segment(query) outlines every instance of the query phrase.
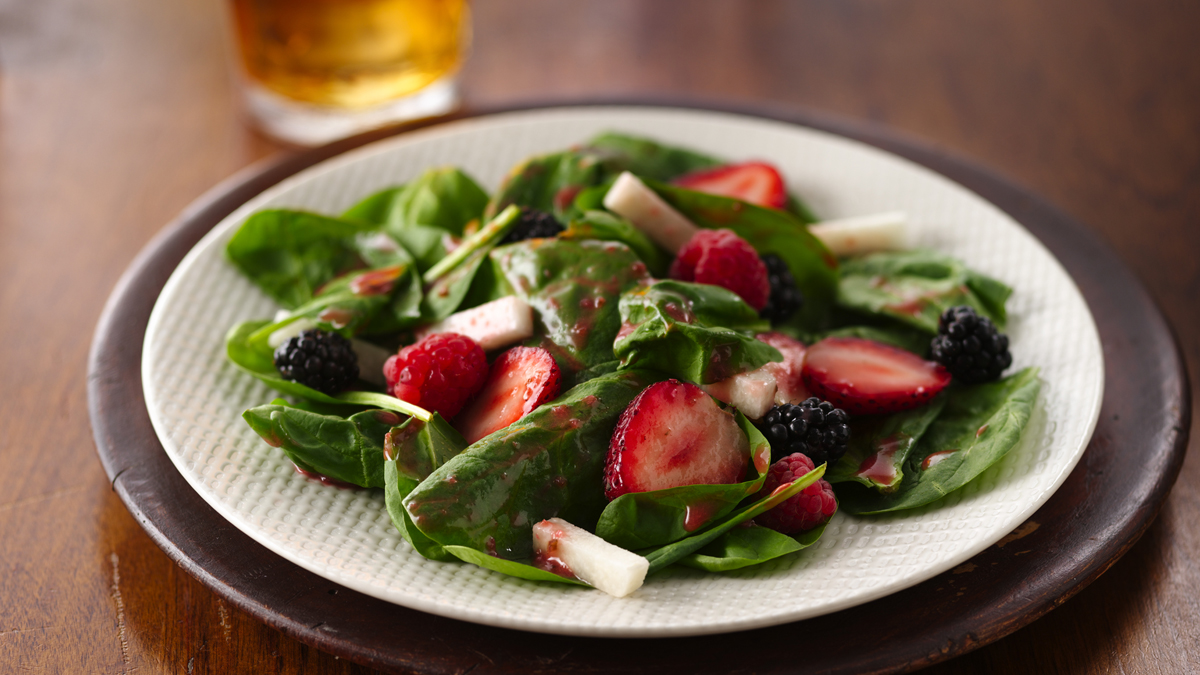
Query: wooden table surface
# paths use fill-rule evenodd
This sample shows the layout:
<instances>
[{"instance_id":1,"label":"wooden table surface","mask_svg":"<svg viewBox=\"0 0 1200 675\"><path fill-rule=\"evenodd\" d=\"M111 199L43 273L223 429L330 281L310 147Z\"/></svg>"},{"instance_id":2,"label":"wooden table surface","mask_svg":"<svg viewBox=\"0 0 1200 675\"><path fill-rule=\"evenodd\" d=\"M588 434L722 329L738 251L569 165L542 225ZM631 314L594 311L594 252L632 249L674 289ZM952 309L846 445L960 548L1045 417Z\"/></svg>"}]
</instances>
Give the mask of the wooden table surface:
<instances>
[{"instance_id":1,"label":"wooden table surface","mask_svg":"<svg viewBox=\"0 0 1200 675\"><path fill-rule=\"evenodd\" d=\"M114 494L95 454L85 395L86 360L95 323L119 275L158 230L205 190L251 163L291 151L245 127L228 75L219 0L0 0L0 372L9 388L0 407L0 458L9 477L0 498L0 673L357 673L369 671L286 638L230 606L179 569L155 546ZM956 0L688 1L641 0L483 0L475 4L474 52L462 75L468 104L497 105L535 99L682 96L729 104L793 106L887 127L947 151L989 165L1047 198L1100 233L1144 282L1176 330L1191 370L1200 364L1200 46L1200 5L1104 0L961 2ZM1157 521L1138 544L1098 581L1052 613L1003 640L928 670L934 673L1180 673L1200 669L1200 460L1193 452Z\"/></svg>"}]
</instances>

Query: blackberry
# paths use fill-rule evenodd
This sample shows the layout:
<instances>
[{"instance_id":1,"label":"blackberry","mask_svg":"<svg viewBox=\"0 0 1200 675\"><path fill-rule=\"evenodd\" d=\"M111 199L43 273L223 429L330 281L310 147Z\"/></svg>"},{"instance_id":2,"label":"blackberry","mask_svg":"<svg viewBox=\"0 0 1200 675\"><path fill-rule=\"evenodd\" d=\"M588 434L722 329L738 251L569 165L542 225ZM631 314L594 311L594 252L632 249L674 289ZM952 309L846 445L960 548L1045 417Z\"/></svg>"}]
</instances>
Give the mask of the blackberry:
<instances>
[{"instance_id":1,"label":"blackberry","mask_svg":"<svg viewBox=\"0 0 1200 675\"><path fill-rule=\"evenodd\" d=\"M777 461L797 452L806 455L816 466L826 462L830 468L846 453L849 436L848 415L845 411L815 397L811 397L798 405L786 404L776 406L767 413L757 425L772 446L772 461Z\"/></svg>"},{"instance_id":2,"label":"blackberry","mask_svg":"<svg viewBox=\"0 0 1200 675\"><path fill-rule=\"evenodd\" d=\"M797 288L795 280L786 263L780 256L773 254L767 254L760 257L767 268L770 291L767 303L760 312L760 316L769 320L773 324L785 321L793 316L803 306L803 296Z\"/></svg>"},{"instance_id":3,"label":"blackberry","mask_svg":"<svg viewBox=\"0 0 1200 675\"><path fill-rule=\"evenodd\" d=\"M1012 362L1007 336L999 332L991 320L980 316L969 306L957 306L946 309L940 317L938 335L932 340L930 348L931 358L945 366L957 381L969 384L995 380Z\"/></svg>"},{"instance_id":4,"label":"blackberry","mask_svg":"<svg viewBox=\"0 0 1200 675\"><path fill-rule=\"evenodd\" d=\"M499 243L501 245L519 242L529 239L554 237L565 229L561 223L550 213L528 207L524 207L517 222Z\"/></svg>"},{"instance_id":5,"label":"blackberry","mask_svg":"<svg viewBox=\"0 0 1200 675\"><path fill-rule=\"evenodd\" d=\"M358 380L359 370L356 355L349 340L339 334L315 329L303 331L280 345L274 352L274 363L283 378L302 384L327 394L332 395L348 388Z\"/></svg>"}]
</instances>

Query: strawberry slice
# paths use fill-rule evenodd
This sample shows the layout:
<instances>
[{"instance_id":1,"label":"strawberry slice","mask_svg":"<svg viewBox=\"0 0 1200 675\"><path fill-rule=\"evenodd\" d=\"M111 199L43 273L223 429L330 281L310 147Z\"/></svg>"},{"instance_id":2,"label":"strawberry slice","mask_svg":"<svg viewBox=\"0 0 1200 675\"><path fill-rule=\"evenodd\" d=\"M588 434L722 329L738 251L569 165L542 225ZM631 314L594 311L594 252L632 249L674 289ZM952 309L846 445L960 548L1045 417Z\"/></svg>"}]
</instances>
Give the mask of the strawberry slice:
<instances>
[{"instance_id":1,"label":"strawberry slice","mask_svg":"<svg viewBox=\"0 0 1200 675\"><path fill-rule=\"evenodd\" d=\"M611 500L626 493L658 490L694 484L724 484L740 482L746 473L750 452L749 441L739 427L733 414L725 410L698 386L672 379L652 385L641 392L622 413L610 442L605 471L605 495Z\"/></svg>"},{"instance_id":2,"label":"strawberry slice","mask_svg":"<svg viewBox=\"0 0 1200 675\"><path fill-rule=\"evenodd\" d=\"M809 347L805 355L802 371L803 380L813 395L826 400L853 415L887 413L915 408L927 402L950 383L951 375L944 367L896 347L860 338L842 337L825 339Z\"/></svg>"},{"instance_id":3,"label":"strawberry slice","mask_svg":"<svg viewBox=\"0 0 1200 675\"><path fill-rule=\"evenodd\" d=\"M787 194L783 179L778 170L772 165L762 162L747 162L739 164L730 164L686 174L675 178L671 183L691 190L740 199L750 203L762 206L781 209L787 206Z\"/></svg>"},{"instance_id":4,"label":"strawberry slice","mask_svg":"<svg viewBox=\"0 0 1200 675\"><path fill-rule=\"evenodd\" d=\"M501 354L492 365L487 379L479 393L459 417L457 427L469 444L512 424L545 402L557 397L560 389L561 373L552 356L544 348L514 347Z\"/></svg>"}]
</instances>

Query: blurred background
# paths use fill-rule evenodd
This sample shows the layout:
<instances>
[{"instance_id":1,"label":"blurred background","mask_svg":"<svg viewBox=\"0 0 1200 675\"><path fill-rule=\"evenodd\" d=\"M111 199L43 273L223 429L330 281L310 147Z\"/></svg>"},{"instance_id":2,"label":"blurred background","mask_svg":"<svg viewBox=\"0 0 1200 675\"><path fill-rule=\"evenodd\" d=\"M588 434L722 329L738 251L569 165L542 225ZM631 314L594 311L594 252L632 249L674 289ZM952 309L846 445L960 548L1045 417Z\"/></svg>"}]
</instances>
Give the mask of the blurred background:
<instances>
[{"instance_id":1,"label":"blurred background","mask_svg":"<svg viewBox=\"0 0 1200 675\"><path fill-rule=\"evenodd\" d=\"M137 252L191 201L249 164L296 151L249 126L230 75L224 7L218 0L0 0L0 338L0 369L20 393L6 400L0 451L10 477L0 502L0 672L224 672L369 673L285 637L225 603L178 568L157 548L113 494L93 449L84 389L87 349L106 297ZM459 81L466 109L542 101L651 98L784 110L803 109L865 125L879 125L956 156L971 158L1031 189L1100 233L1145 283L1177 331L1193 374L1200 361L1200 162L1200 4L1097 0L962 2L951 0L480 0L471 4L474 39ZM1200 555L1200 460L1194 451L1158 521L1114 569L1061 608L1008 638L928 672L1176 673L1200 670L1200 572L1192 556Z\"/></svg>"}]
</instances>

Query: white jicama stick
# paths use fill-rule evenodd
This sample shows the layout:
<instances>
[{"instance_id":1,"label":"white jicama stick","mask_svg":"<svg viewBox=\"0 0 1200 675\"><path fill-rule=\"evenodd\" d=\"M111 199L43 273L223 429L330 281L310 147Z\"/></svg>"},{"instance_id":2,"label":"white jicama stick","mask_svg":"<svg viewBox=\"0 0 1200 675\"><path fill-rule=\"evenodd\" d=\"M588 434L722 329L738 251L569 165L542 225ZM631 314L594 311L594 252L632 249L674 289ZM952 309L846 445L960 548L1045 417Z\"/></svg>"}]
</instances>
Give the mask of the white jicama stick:
<instances>
[{"instance_id":1,"label":"white jicama stick","mask_svg":"<svg viewBox=\"0 0 1200 675\"><path fill-rule=\"evenodd\" d=\"M533 530L535 552L539 557L554 558L565 566L570 573L580 580L615 597L625 597L642 586L650 564L647 559L632 552L614 545L587 531L558 518L552 518L535 524Z\"/></svg>"},{"instance_id":2,"label":"white jicama stick","mask_svg":"<svg viewBox=\"0 0 1200 675\"><path fill-rule=\"evenodd\" d=\"M718 382L701 386L705 391L722 402L732 405L749 418L757 420L763 417L774 405L778 385L776 376L765 366L756 370L737 374Z\"/></svg>"},{"instance_id":3,"label":"white jicama stick","mask_svg":"<svg viewBox=\"0 0 1200 675\"><path fill-rule=\"evenodd\" d=\"M877 214L819 222L809 226L809 231L826 245L833 254L840 257L889 250L897 250L905 248L907 244L907 215L903 212L886 212Z\"/></svg>"},{"instance_id":4,"label":"white jicama stick","mask_svg":"<svg viewBox=\"0 0 1200 675\"><path fill-rule=\"evenodd\" d=\"M351 338L351 346L356 355L359 368L359 378L381 387L386 387L387 383L383 373L383 365L393 353L374 344L357 339Z\"/></svg>"},{"instance_id":5,"label":"white jicama stick","mask_svg":"<svg viewBox=\"0 0 1200 675\"><path fill-rule=\"evenodd\" d=\"M675 253L699 230L697 226L668 204L634 175L624 171L614 183L606 195L603 202L605 207L627 219L636 227L644 232L658 244L670 252Z\"/></svg>"},{"instance_id":6,"label":"white jicama stick","mask_svg":"<svg viewBox=\"0 0 1200 675\"><path fill-rule=\"evenodd\" d=\"M296 336L305 330L317 328L317 324L311 320L306 318L300 318L273 332L268 336L267 343L274 350L291 338ZM274 321L279 321L286 317L287 313L284 309L281 316L278 312Z\"/></svg>"},{"instance_id":7,"label":"white jicama stick","mask_svg":"<svg viewBox=\"0 0 1200 675\"><path fill-rule=\"evenodd\" d=\"M439 322L423 329L417 335L418 339L437 333L449 332L461 334L477 342L486 351L509 345L533 336L533 310L526 302L515 296L509 296L453 314Z\"/></svg>"}]
</instances>

